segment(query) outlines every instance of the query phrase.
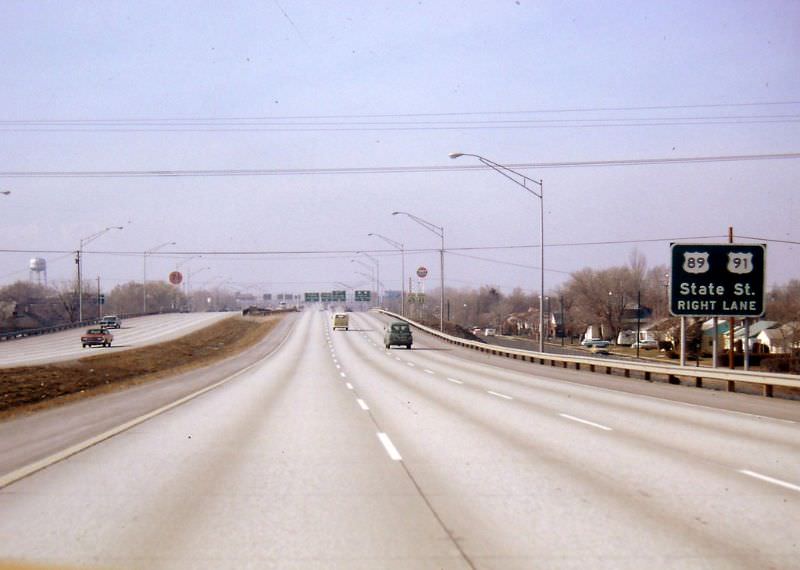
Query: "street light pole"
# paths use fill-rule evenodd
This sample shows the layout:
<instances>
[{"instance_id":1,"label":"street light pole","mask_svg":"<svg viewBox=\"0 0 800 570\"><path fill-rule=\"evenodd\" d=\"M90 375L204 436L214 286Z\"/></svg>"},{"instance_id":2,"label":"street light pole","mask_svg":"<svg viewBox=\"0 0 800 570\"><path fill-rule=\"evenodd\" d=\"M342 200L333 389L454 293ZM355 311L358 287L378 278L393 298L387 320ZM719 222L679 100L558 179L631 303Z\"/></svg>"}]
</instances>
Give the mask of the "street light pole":
<instances>
[{"instance_id":1,"label":"street light pole","mask_svg":"<svg viewBox=\"0 0 800 570\"><path fill-rule=\"evenodd\" d=\"M356 253L363 255L375 263L376 267L376 277L375 281L376 285L376 292L378 300L378 305L382 307L383 306L381 293L380 288L381 281L380 280L380 267L379 260L363 251L360 251Z\"/></svg>"},{"instance_id":2,"label":"street light pole","mask_svg":"<svg viewBox=\"0 0 800 570\"><path fill-rule=\"evenodd\" d=\"M380 234L374 233L369 233L368 236L378 237L401 251L401 315L405 317L405 258L404 245Z\"/></svg>"},{"instance_id":3,"label":"street light pole","mask_svg":"<svg viewBox=\"0 0 800 570\"><path fill-rule=\"evenodd\" d=\"M104 234L113 229L123 230L123 226L112 226L106 228L87 237L83 238L79 241L79 248L76 253L76 257L78 284L79 322L83 321L82 304L82 257L84 245L87 245Z\"/></svg>"},{"instance_id":4,"label":"street light pole","mask_svg":"<svg viewBox=\"0 0 800 570\"><path fill-rule=\"evenodd\" d=\"M147 304L146 281L146 263L147 255L154 253L160 249L169 245L176 245L176 242L172 241L173 242L165 242L155 247L150 249L143 252L143 309L142 313L145 314L147 313Z\"/></svg>"},{"instance_id":5,"label":"street light pole","mask_svg":"<svg viewBox=\"0 0 800 570\"><path fill-rule=\"evenodd\" d=\"M395 211L391 215L404 215L410 218L441 238L440 259L440 331L444 333L444 296L445 292L444 271L444 228L434 224L407 212Z\"/></svg>"},{"instance_id":6,"label":"street light pole","mask_svg":"<svg viewBox=\"0 0 800 570\"><path fill-rule=\"evenodd\" d=\"M376 276L374 267L363 262L357 259L350 259L351 263L357 263L368 270L369 270L370 287L376 284L376 295L378 294Z\"/></svg>"},{"instance_id":7,"label":"street light pole","mask_svg":"<svg viewBox=\"0 0 800 570\"><path fill-rule=\"evenodd\" d=\"M470 156L476 158L486 166L501 174L539 199L540 203L540 282L541 291L539 307L540 321L540 328L539 351L544 353L544 305L543 301L544 291L544 217L543 194L543 181L533 179L510 168L475 154L457 152L453 152L448 155L452 159L456 159L462 156ZM538 192L529 186L529 184L535 184L539 188Z\"/></svg>"}]
</instances>

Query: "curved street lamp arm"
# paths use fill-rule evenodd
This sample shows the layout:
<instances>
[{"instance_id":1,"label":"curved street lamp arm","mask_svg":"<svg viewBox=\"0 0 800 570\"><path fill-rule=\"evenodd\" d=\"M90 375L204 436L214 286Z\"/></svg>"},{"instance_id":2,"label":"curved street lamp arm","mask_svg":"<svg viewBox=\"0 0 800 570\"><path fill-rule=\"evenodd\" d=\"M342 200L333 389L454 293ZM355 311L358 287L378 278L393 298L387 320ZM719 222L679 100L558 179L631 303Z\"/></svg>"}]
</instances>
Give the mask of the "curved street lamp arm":
<instances>
[{"instance_id":1,"label":"curved street lamp arm","mask_svg":"<svg viewBox=\"0 0 800 570\"><path fill-rule=\"evenodd\" d=\"M404 248L403 244L395 241L387 237L380 234L374 233L368 233L368 236L377 237L381 239L387 243L400 250L403 250Z\"/></svg>"},{"instance_id":2,"label":"curved street lamp arm","mask_svg":"<svg viewBox=\"0 0 800 570\"><path fill-rule=\"evenodd\" d=\"M410 213L402 211L396 211L391 214L393 215L397 215L399 214L407 216L421 225L438 236L443 238L444 228L436 225Z\"/></svg>"},{"instance_id":3,"label":"curved street lamp arm","mask_svg":"<svg viewBox=\"0 0 800 570\"><path fill-rule=\"evenodd\" d=\"M487 167L491 168L532 194L541 199L543 183L541 180L536 180L510 168L495 162L476 154L454 152L449 154L450 159L455 159L464 156L470 156L476 158ZM527 183L536 184L539 188L539 192L532 189Z\"/></svg>"},{"instance_id":4,"label":"curved street lamp arm","mask_svg":"<svg viewBox=\"0 0 800 570\"><path fill-rule=\"evenodd\" d=\"M81 249L86 245L92 241L93 241L109 231L113 229L118 229L120 230L125 229L121 226L110 226L91 235L87 237L80 240L80 247Z\"/></svg>"}]
</instances>

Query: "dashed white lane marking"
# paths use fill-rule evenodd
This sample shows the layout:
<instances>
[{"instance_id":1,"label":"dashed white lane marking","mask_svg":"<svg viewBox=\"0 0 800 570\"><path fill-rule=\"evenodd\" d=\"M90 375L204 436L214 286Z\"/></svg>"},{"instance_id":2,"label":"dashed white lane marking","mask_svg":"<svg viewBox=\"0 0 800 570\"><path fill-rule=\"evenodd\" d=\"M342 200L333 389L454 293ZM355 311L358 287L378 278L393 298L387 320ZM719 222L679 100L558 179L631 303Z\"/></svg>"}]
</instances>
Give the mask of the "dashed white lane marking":
<instances>
[{"instance_id":1,"label":"dashed white lane marking","mask_svg":"<svg viewBox=\"0 0 800 570\"><path fill-rule=\"evenodd\" d=\"M346 378L347 377L345 373L344 372L340 372L340 376L343 378Z\"/></svg>"},{"instance_id":2,"label":"dashed white lane marking","mask_svg":"<svg viewBox=\"0 0 800 570\"><path fill-rule=\"evenodd\" d=\"M612 431L612 428L593 422L563 413L561 413L558 415L564 418L600 429L607 431Z\"/></svg>"},{"instance_id":3,"label":"dashed white lane marking","mask_svg":"<svg viewBox=\"0 0 800 570\"><path fill-rule=\"evenodd\" d=\"M352 384L348 382L347 384L346 382L346 386L348 390L354 390L354 388Z\"/></svg>"},{"instance_id":4,"label":"dashed white lane marking","mask_svg":"<svg viewBox=\"0 0 800 570\"><path fill-rule=\"evenodd\" d=\"M338 364L336 364L336 368L339 369L342 367Z\"/></svg>"},{"instance_id":5,"label":"dashed white lane marking","mask_svg":"<svg viewBox=\"0 0 800 570\"><path fill-rule=\"evenodd\" d=\"M424 373L425 372L429 374L435 374L435 372L431 370L427 369L424 369Z\"/></svg>"},{"instance_id":6,"label":"dashed white lane marking","mask_svg":"<svg viewBox=\"0 0 800 570\"><path fill-rule=\"evenodd\" d=\"M407 366L414 367L415 367L415 364L411 362L406 363L409 365Z\"/></svg>"},{"instance_id":7,"label":"dashed white lane marking","mask_svg":"<svg viewBox=\"0 0 800 570\"><path fill-rule=\"evenodd\" d=\"M739 473L768 482L772 484L776 485L795 491L800 492L800 486L796 485L774 478L764 475L748 470L738 470Z\"/></svg>"},{"instance_id":8,"label":"dashed white lane marking","mask_svg":"<svg viewBox=\"0 0 800 570\"><path fill-rule=\"evenodd\" d=\"M376 434L383 445L389 456L392 460L399 461L403 459L391 441L387 434L380 432Z\"/></svg>"},{"instance_id":9,"label":"dashed white lane marking","mask_svg":"<svg viewBox=\"0 0 800 570\"><path fill-rule=\"evenodd\" d=\"M367 404L365 403L363 399L357 399L357 401L362 410L366 410L365 411L369 410L369 408Z\"/></svg>"},{"instance_id":10,"label":"dashed white lane marking","mask_svg":"<svg viewBox=\"0 0 800 570\"><path fill-rule=\"evenodd\" d=\"M395 357L395 360L400 361L401 361L401 358L397 357Z\"/></svg>"},{"instance_id":11,"label":"dashed white lane marking","mask_svg":"<svg viewBox=\"0 0 800 570\"><path fill-rule=\"evenodd\" d=\"M494 396L499 397L504 399L513 400L513 397L500 393L488 390L487 389L487 393Z\"/></svg>"},{"instance_id":12,"label":"dashed white lane marking","mask_svg":"<svg viewBox=\"0 0 800 570\"><path fill-rule=\"evenodd\" d=\"M464 382L453 378L447 377L447 380L453 383L458 384L464 384Z\"/></svg>"}]
</instances>

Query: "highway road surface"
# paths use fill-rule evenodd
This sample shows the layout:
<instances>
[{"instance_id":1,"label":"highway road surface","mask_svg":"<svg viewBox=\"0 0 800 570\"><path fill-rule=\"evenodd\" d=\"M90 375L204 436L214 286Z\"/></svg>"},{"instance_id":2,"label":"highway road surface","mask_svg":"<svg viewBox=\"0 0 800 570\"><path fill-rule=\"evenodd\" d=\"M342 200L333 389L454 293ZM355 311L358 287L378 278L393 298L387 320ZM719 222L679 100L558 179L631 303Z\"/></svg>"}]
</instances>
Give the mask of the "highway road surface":
<instances>
[{"instance_id":1,"label":"highway road surface","mask_svg":"<svg viewBox=\"0 0 800 570\"><path fill-rule=\"evenodd\" d=\"M222 312L220 313L174 313L139 317L123 320L121 329L110 329L114 337L112 347L83 348L80 341L81 336L89 327L72 329L43 335L21 338L0 343L0 368L67 360L109 351L117 351L167 341L189 333L235 313Z\"/></svg>"},{"instance_id":2,"label":"highway road surface","mask_svg":"<svg viewBox=\"0 0 800 570\"><path fill-rule=\"evenodd\" d=\"M505 360L454 348L418 333L413 351L382 346L382 317L354 312L350 331L331 331L328 312L308 311L299 316L280 346L214 389L112 435L107 433L87 448L10 484L0 489L0 559L103 568L518 569L710 569L797 568L800 557L800 403L636 381Z\"/></svg>"}]
</instances>

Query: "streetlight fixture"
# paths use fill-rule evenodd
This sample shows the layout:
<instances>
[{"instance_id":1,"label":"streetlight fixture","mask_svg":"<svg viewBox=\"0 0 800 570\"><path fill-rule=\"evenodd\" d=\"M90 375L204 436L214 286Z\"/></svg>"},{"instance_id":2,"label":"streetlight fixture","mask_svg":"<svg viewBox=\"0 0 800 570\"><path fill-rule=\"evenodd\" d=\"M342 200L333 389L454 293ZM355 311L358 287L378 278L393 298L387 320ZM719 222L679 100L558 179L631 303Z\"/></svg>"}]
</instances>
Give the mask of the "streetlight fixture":
<instances>
[{"instance_id":1,"label":"streetlight fixture","mask_svg":"<svg viewBox=\"0 0 800 570\"><path fill-rule=\"evenodd\" d=\"M375 286L376 288L376 295L377 293L377 281L375 273L375 269L374 267L363 262L357 259L350 259L351 263L357 263L368 270L370 272L368 276L370 280L370 287Z\"/></svg>"},{"instance_id":2,"label":"streetlight fixture","mask_svg":"<svg viewBox=\"0 0 800 570\"><path fill-rule=\"evenodd\" d=\"M2 190L1 192L0 190L0 194L5 195L7 196L11 194L11 191L9 190Z\"/></svg>"},{"instance_id":3,"label":"streetlight fixture","mask_svg":"<svg viewBox=\"0 0 800 570\"><path fill-rule=\"evenodd\" d=\"M380 234L374 233L369 233L368 236L377 237L401 251L401 315L405 316L405 258L404 245Z\"/></svg>"},{"instance_id":4,"label":"streetlight fixture","mask_svg":"<svg viewBox=\"0 0 800 570\"><path fill-rule=\"evenodd\" d=\"M544 289L544 217L543 194L543 181L533 179L510 168L475 154L457 152L453 152L448 154L451 159L456 159L462 156L470 156L478 159L480 162L504 176L539 199L540 203L540 281L541 292L539 305L540 320L539 352L544 352L544 305L543 301ZM538 186L538 192L529 186L530 183Z\"/></svg>"},{"instance_id":5,"label":"streetlight fixture","mask_svg":"<svg viewBox=\"0 0 800 570\"><path fill-rule=\"evenodd\" d=\"M105 228L102 230L83 238L79 242L79 248L76 252L76 259L78 279L78 293L79 315L79 321L83 322L82 313L82 264L83 248L91 242L98 238L109 231L116 229L120 230L125 229L121 226L111 226ZM10 191L3 191L2 194L10 194Z\"/></svg>"},{"instance_id":6,"label":"streetlight fixture","mask_svg":"<svg viewBox=\"0 0 800 570\"><path fill-rule=\"evenodd\" d=\"M380 268L379 259L362 251L356 252L363 255L375 263L376 269L376 277L375 281L376 285L376 292L377 296L378 306L383 306L381 293L380 288L381 281L380 280Z\"/></svg>"},{"instance_id":7,"label":"streetlight fixture","mask_svg":"<svg viewBox=\"0 0 800 570\"><path fill-rule=\"evenodd\" d=\"M162 248L171 245L176 245L176 242L172 241L168 241L161 244L143 252L143 314L147 314L147 304L146 281L146 260L148 255L156 252Z\"/></svg>"},{"instance_id":8,"label":"streetlight fixture","mask_svg":"<svg viewBox=\"0 0 800 570\"><path fill-rule=\"evenodd\" d=\"M440 331L444 333L444 328L443 324L444 318L444 258L444 228L431 223L410 213L401 211L395 211L391 215L405 215L424 227L441 238L440 259Z\"/></svg>"}]
</instances>

